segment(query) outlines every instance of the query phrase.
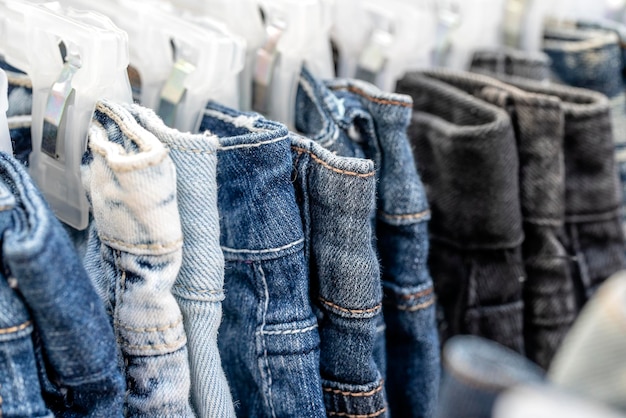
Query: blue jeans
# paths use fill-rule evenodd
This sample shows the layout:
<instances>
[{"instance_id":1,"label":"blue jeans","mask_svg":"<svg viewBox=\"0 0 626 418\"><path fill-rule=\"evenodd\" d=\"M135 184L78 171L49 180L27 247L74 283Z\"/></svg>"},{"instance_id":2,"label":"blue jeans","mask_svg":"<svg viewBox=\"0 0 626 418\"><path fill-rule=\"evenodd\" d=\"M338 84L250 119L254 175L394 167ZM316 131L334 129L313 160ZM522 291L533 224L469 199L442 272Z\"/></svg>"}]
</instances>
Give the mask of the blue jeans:
<instances>
[{"instance_id":1,"label":"blue jeans","mask_svg":"<svg viewBox=\"0 0 626 418\"><path fill-rule=\"evenodd\" d=\"M130 416L161 416L175 417L194 416L190 403L190 374L187 344L182 313L171 290L181 268L183 239L177 203L176 176L175 168L166 148L158 139L141 127L124 107L110 102L99 102L96 108L88 140L88 149L81 168L83 181L93 212L87 251L84 263L113 322L121 355L119 366L124 372L128 387L125 401L125 415Z\"/></svg>"},{"instance_id":2,"label":"blue jeans","mask_svg":"<svg viewBox=\"0 0 626 418\"><path fill-rule=\"evenodd\" d=\"M382 277L384 323L382 316L377 317L378 329L375 349L376 359L382 375L386 378L386 389L391 415L432 416L436 402L439 380L439 343L436 329L433 284L427 267L428 249L428 223L430 212L422 183L417 173L406 132L410 119L412 102L409 97L385 93L366 83L347 80L337 80L321 83L304 69L301 76L297 97L296 127L301 132L335 154L346 157L371 159L375 167L377 195L376 208L370 214L374 244L380 258ZM358 201L361 194L345 191L344 200ZM358 288L358 279L352 285L346 276L346 287ZM360 411L362 415L377 411ZM332 351L339 350L338 343Z\"/></svg>"},{"instance_id":3,"label":"blue jeans","mask_svg":"<svg viewBox=\"0 0 626 418\"><path fill-rule=\"evenodd\" d=\"M124 381L117 367L117 351L114 334L100 301L67 235L45 202L21 164L12 157L0 153L0 226L3 238L2 247L3 272L0 278L0 303L2 307L0 317L0 344L2 348L0 358L0 393L2 397L1 412L5 417L38 416L107 416L122 417L125 388Z\"/></svg>"},{"instance_id":4,"label":"blue jeans","mask_svg":"<svg viewBox=\"0 0 626 418\"><path fill-rule=\"evenodd\" d=\"M293 166L290 134L283 125L269 121L256 114L237 112L209 102L204 112L199 131L218 137L217 162L218 206L220 217L220 240L226 263L224 288L226 295L223 305L223 320L219 330L218 341L224 370L230 384L238 417L290 417L325 417L321 378L318 323L310 303L309 290L309 266L305 254L305 237L292 179Z\"/></svg>"},{"instance_id":5,"label":"blue jeans","mask_svg":"<svg viewBox=\"0 0 626 418\"><path fill-rule=\"evenodd\" d=\"M184 133L168 128L152 111L137 105L128 108L140 125L151 133L170 149L169 155L176 166L177 198L183 233L182 264L172 290L182 312L187 339L191 372L191 393L194 410L200 417L235 417L235 412L229 386L221 366L221 360L217 344L217 334L222 318L222 302L224 298L224 258L219 243L220 231L217 198L217 149L220 141L215 136Z\"/></svg>"}]
</instances>

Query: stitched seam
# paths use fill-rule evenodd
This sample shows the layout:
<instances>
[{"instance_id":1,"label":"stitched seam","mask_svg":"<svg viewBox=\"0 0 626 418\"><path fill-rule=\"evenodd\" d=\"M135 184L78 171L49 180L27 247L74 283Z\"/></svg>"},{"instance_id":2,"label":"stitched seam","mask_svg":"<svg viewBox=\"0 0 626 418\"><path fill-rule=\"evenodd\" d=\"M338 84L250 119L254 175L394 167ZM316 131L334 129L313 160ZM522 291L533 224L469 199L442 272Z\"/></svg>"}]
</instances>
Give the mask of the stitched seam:
<instances>
[{"instance_id":1,"label":"stitched seam","mask_svg":"<svg viewBox=\"0 0 626 418\"><path fill-rule=\"evenodd\" d=\"M379 392L382 391L383 386L381 383L381 385L372 390L365 392L352 392L329 388L323 388L324 391L329 392L335 394L346 395L344 396L361 397L370 396Z\"/></svg>"},{"instance_id":2,"label":"stitched seam","mask_svg":"<svg viewBox=\"0 0 626 418\"><path fill-rule=\"evenodd\" d=\"M212 155L216 153L215 151L208 151L200 149L181 147L182 146L173 145L169 143L167 143L168 147L175 150L187 152L191 152L197 154L208 155Z\"/></svg>"},{"instance_id":3,"label":"stitched seam","mask_svg":"<svg viewBox=\"0 0 626 418\"><path fill-rule=\"evenodd\" d=\"M319 327L316 323L315 325L310 326L305 328L292 330L285 330L267 331L263 330L262 333L266 335L289 335L303 333L310 331Z\"/></svg>"},{"instance_id":4,"label":"stitched seam","mask_svg":"<svg viewBox=\"0 0 626 418\"><path fill-rule=\"evenodd\" d=\"M272 390L272 378L267 349L263 336L264 330L266 323L266 317L269 304L269 295L266 278L263 269L259 264L258 269L262 279L264 296L265 300L264 303L261 327L260 329L261 333L261 341L262 341L264 357L268 380L268 397L267 401L273 418L276 418L276 415L273 403Z\"/></svg>"},{"instance_id":5,"label":"stitched seam","mask_svg":"<svg viewBox=\"0 0 626 418\"><path fill-rule=\"evenodd\" d=\"M12 333L20 331L26 328L31 325L32 321L29 320L19 325L8 328L0 329L0 335Z\"/></svg>"},{"instance_id":6,"label":"stitched seam","mask_svg":"<svg viewBox=\"0 0 626 418\"><path fill-rule=\"evenodd\" d=\"M156 349L173 348L180 345L185 343L185 338L184 336L171 343L163 344L140 345L134 345L124 344L125 348L133 350L149 350Z\"/></svg>"},{"instance_id":7,"label":"stitched seam","mask_svg":"<svg viewBox=\"0 0 626 418\"><path fill-rule=\"evenodd\" d=\"M214 290L195 288L182 285L175 285L174 284L173 289L184 289L191 292L195 293L204 294L210 294L212 295L221 294L224 292L221 290Z\"/></svg>"},{"instance_id":8,"label":"stitched seam","mask_svg":"<svg viewBox=\"0 0 626 418\"><path fill-rule=\"evenodd\" d=\"M172 249L182 245L183 241L181 238L173 242L165 244L132 244L122 241L110 238L102 234L99 234L100 240L106 243L116 244L131 248L159 250L164 249Z\"/></svg>"},{"instance_id":9,"label":"stitched seam","mask_svg":"<svg viewBox=\"0 0 626 418\"><path fill-rule=\"evenodd\" d=\"M412 294L404 295L402 295L402 299L412 299L431 294L433 292L433 288L431 287L427 289L426 290L417 292Z\"/></svg>"},{"instance_id":10,"label":"stitched seam","mask_svg":"<svg viewBox=\"0 0 626 418\"><path fill-rule=\"evenodd\" d=\"M345 413L343 412L333 412L331 411L327 412L329 416L336 416L348 418L370 418L377 417L383 414L387 411L387 410L386 406L380 410L374 413L370 414L363 415L363 414L358 415Z\"/></svg>"},{"instance_id":11,"label":"stitched seam","mask_svg":"<svg viewBox=\"0 0 626 418\"><path fill-rule=\"evenodd\" d=\"M416 305L412 306L400 305L396 306L397 309L404 311L411 312L420 310L424 309L433 305L435 301L434 297L426 302Z\"/></svg>"},{"instance_id":12,"label":"stitched seam","mask_svg":"<svg viewBox=\"0 0 626 418\"><path fill-rule=\"evenodd\" d=\"M298 240L280 247L268 249L258 250L238 249L234 249L227 247L221 246L222 250L234 253L258 254L277 252L285 250L291 248L300 244L304 242L304 238Z\"/></svg>"},{"instance_id":13,"label":"stitched seam","mask_svg":"<svg viewBox=\"0 0 626 418\"><path fill-rule=\"evenodd\" d=\"M317 298L324 304L335 309L345 312L352 313L369 313L374 312L378 310L380 310L382 304L379 304L372 308L364 309L352 309L344 308L329 301L328 301L321 297Z\"/></svg>"},{"instance_id":14,"label":"stitched seam","mask_svg":"<svg viewBox=\"0 0 626 418\"><path fill-rule=\"evenodd\" d=\"M32 82L29 78L22 76L11 76L7 75L8 84L12 86L29 88L32 89Z\"/></svg>"},{"instance_id":15,"label":"stitched seam","mask_svg":"<svg viewBox=\"0 0 626 418\"><path fill-rule=\"evenodd\" d=\"M223 146L218 149L218 151L223 150L239 149L246 148L250 148L259 147L264 145L282 141L288 138L288 135L284 135L284 136L270 140L256 143L252 144L244 144L227 146Z\"/></svg>"},{"instance_id":16,"label":"stitched seam","mask_svg":"<svg viewBox=\"0 0 626 418\"><path fill-rule=\"evenodd\" d=\"M428 210L427 210L417 213L409 214L405 214L399 215L389 214L379 210L379 214L383 217L391 219L421 219L430 215L432 211Z\"/></svg>"},{"instance_id":17,"label":"stitched seam","mask_svg":"<svg viewBox=\"0 0 626 418\"><path fill-rule=\"evenodd\" d=\"M139 328L131 327L118 323L117 326L124 329L132 331L141 332L156 332L165 331L176 327L182 323L183 318L181 317L176 321L170 324L159 327L155 327Z\"/></svg>"},{"instance_id":18,"label":"stitched seam","mask_svg":"<svg viewBox=\"0 0 626 418\"><path fill-rule=\"evenodd\" d=\"M369 95L364 91L356 87L352 86L332 86L331 89L334 90L346 90L353 93L357 94L371 101L376 103L383 104L396 105L406 107L411 107L414 105L411 103L403 102L386 99L377 98Z\"/></svg>"},{"instance_id":19,"label":"stitched seam","mask_svg":"<svg viewBox=\"0 0 626 418\"><path fill-rule=\"evenodd\" d=\"M152 147L145 143L140 137L130 130L128 128L126 123L107 106L105 106L102 102L98 102L96 108L110 118L117 124L124 135L136 142L140 149L145 152L148 152L152 150Z\"/></svg>"},{"instance_id":20,"label":"stitched seam","mask_svg":"<svg viewBox=\"0 0 626 418\"><path fill-rule=\"evenodd\" d=\"M365 173L357 173L352 171L342 170L334 167L322 160L310 151L302 148L296 147L291 147L301 153L306 153L310 154L311 158L326 168L330 169L331 171L336 172L342 174L364 178L370 177L376 174L375 172Z\"/></svg>"}]
</instances>

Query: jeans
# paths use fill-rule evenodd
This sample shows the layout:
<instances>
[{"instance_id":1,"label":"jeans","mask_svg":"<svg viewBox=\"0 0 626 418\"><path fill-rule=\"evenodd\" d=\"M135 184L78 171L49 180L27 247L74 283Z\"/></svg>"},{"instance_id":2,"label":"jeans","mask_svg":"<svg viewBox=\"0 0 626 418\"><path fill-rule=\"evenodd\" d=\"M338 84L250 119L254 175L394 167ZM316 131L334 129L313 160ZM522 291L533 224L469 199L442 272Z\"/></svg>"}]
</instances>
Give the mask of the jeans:
<instances>
[{"instance_id":1,"label":"jeans","mask_svg":"<svg viewBox=\"0 0 626 418\"><path fill-rule=\"evenodd\" d=\"M230 384L238 417L285 417L289 416L322 417L326 415L320 373L320 335L309 297L309 267L305 254L305 237L292 179L293 166L289 131L281 124L269 121L256 114L238 112L209 102L201 120L200 131L218 137L217 160L218 206L220 216L220 240L225 259L225 299L223 303L223 320L219 330L218 341L224 370Z\"/></svg>"},{"instance_id":2,"label":"jeans","mask_svg":"<svg viewBox=\"0 0 626 418\"><path fill-rule=\"evenodd\" d=\"M457 336L448 341L443 350L444 373L441 391L440 401L437 418L492 418L492 411L498 397L504 391L523 384L539 384L543 382L545 376L540 368L517 353L491 341L472 336Z\"/></svg>"},{"instance_id":3,"label":"jeans","mask_svg":"<svg viewBox=\"0 0 626 418\"><path fill-rule=\"evenodd\" d=\"M32 144L30 136L31 117L32 107L32 84L28 76L0 61L0 68L6 69L8 80L8 94L9 108L7 114L14 156L27 167L30 153L32 150Z\"/></svg>"},{"instance_id":4,"label":"jeans","mask_svg":"<svg viewBox=\"0 0 626 418\"><path fill-rule=\"evenodd\" d=\"M0 153L0 198L2 205L0 224L2 231L2 274L0 278L0 301L2 305L0 337L0 375L1 415L6 417L47 416L71 417L84 416L121 416L125 389L123 378L116 366L117 351L113 331L97 295L67 235L50 210L23 167L15 158Z\"/></svg>"},{"instance_id":5,"label":"jeans","mask_svg":"<svg viewBox=\"0 0 626 418\"><path fill-rule=\"evenodd\" d=\"M522 257L523 232L519 178L519 159L512 123L506 112L439 81L423 77L406 77L398 83L398 91L413 96L413 112L409 135L418 169L424 182L432 213L429 229L430 238L429 267L433 278L439 306L439 325L442 342L457 334L472 334L492 339L519 352L524 352L522 285L525 275Z\"/></svg>"},{"instance_id":6,"label":"jeans","mask_svg":"<svg viewBox=\"0 0 626 418\"><path fill-rule=\"evenodd\" d=\"M294 163L293 180L304 226L306 253L311 266L311 300L317 315L320 340L320 370L327 416L387 416L387 411L383 377L374 359L382 302L379 267L372 243L372 232L370 218L375 203L375 186L374 167L371 161L337 156L313 141L292 135L291 147Z\"/></svg>"},{"instance_id":7,"label":"jeans","mask_svg":"<svg viewBox=\"0 0 626 418\"><path fill-rule=\"evenodd\" d=\"M626 62L618 33L610 27L605 30L601 29L602 25L597 25L596 29L589 29L589 24L580 23L586 27L572 30L553 28L546 29L544 44L544 50L550 57L552 61L552 69L557 79L570 86L584 88L596 91L605 95L610 99L611 111L611 121L617 166L620 174L621 188L622 227L626 230L626 105L625 86L623 72L626 67Z\"/></svg>"},{"instance_id":8,"label":"jeans","mask_svg":"<svg viewBox=\"0 0 626 418\"><path fill-rule=\"evenodd\" d=\"M548 80L552 78L550 67L551 62L549 57L545 54L541 52L534 52L522 51L510 48L503 48L496 50L479 50L474 52L470 66L472 71L515 76L541 81Z\"/></svg>"},{"instance_id":9,"label":"jeans","mask_svg":"<svg viewBox=\"0 0 626 418\"><path fill-rule=\"evenodd\" d=\"M139 125L125 107L109 102L98 102L88 140L88 148L81 167L83 181L93 212L86 258L84 263L113 323L121 353L120 366L126 377L128 388L125 401L125 415L130 416L151 416L174 417L194 416L190 403L190 376L189 359L182 313L172 292L172 288L181 268L183 239L177 203L176 174L174 165L162 143Z\"/></svg>"},{"instance_id":10,"label":"jeans","mask_svg":"<svg viewBox=\"0 0 626 418\"><path fill-rule=\"evenodd\" d=\"M575 318L578 311L573 277L565 248L559 239L565 220L565 176L563 139L564 119L561 100L553 96L526 92L488 77L469 73L440 70L411 75L436 79L467 92L477 98L495 105L507 111L514 126L519 158L519 189L524 231L522 250L526 278L523 284L525 353L533 361L547 369L554 354Z\"/></svg>"},{"instance_id":11,"label":"jeans","mask_svg":"<svg viewBox=\"0 0 626 418\"><path fill-rule=\"evenodd\" d=\"M384 321L377 336L377 354L379 367L385 377L391 415L414 416L433 416L439 383L439 344L435 319L434 295L432 281L427 267L428 249L428 223L430 213L423 185L417 173L406 133L411 113L411 101L409 97L384 93L367 83L345 80L330 81L325 84L316 79L305 69L301 75L297 98L296 126L299 131L334 153L346 157L367 158L373 161L376 169L377 211L371 213L376 248L380 259L382 275ZM359 200L358 193L349 200Z\"/></svg>"}]
</instances>

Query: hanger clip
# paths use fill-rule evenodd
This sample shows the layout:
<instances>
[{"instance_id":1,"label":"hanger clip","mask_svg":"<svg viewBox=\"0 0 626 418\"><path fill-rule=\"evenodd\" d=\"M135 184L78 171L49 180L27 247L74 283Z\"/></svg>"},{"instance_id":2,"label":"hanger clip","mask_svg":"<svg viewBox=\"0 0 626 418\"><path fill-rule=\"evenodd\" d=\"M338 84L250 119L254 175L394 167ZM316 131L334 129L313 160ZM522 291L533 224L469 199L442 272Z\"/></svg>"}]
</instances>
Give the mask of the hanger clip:
<instances>
[{"instance_id":1,"label":"hanger clip","mask_svg":"<svg viewBox=\"0 0 626 418\"><path fill-rule=\"evenodd\" d=\"M196 66L189 62L183 59L179 59L175 63L169 76L161 92L158 114L168 126L174 126L176 118L176 112L178 104L182 101L186 91L185 82L188 76L196 70Z\"/></svg>"},{"instance_id":2,"label":"hanger clip","mask_svg":"<svg viewBox=\"0 0 626 418\"><path fill-rule=\"evenodd\" d=\"M267 114L269 109L269 95L275 65L279 54L277 48L277 46L286 28L286 23L280 19L274 19L270 24L266 26L266 40L263 46L257 51L253 81L253 110L257 112Z\"/></svg>"},{"instance_id":3,"label":"hanger clip","mask_svg":"<svg viewBox=\"0 0 626 418\"><path fill-rule=\"evenodd\" d=\"M388 48L393 44L393 36L390 31L379 28L375 28L371 34L368 43L359 56L355 78L363 80L375 84L378 76L383 70L387 61L387 55Z\"/></svg>"}]
</instances>

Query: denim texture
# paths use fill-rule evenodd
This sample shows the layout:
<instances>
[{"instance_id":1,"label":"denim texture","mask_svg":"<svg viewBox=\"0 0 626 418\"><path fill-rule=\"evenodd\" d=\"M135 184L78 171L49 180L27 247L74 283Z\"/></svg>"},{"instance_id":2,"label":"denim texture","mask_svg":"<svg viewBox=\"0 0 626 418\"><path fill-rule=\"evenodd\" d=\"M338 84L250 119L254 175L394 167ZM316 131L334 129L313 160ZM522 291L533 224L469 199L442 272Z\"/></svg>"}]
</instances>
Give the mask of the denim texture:
<instances>
[{"instance_id":1,"label":"denim texture","mask_svg":"<svg viewBox=\"0 0 626 418\"><path fill-rule=\"evenodd\" d=\"M611 109L611 119L617 166L619 171L621 184L622 228L626 231L626 104L624 72L626 65L622 43L615 26L609 27L600 24L594 25L582 23L575 29L547 28L544 37L544 50L552 59L552 70L558 80L570 86L588 89L604 94L610 99Z\"/></svg>"},{"instance_id":2,"label":"denim texture","mask_svg":"<svg viewBox=\"0 0 626 418\"><path fill-rule=\"evenodd\" d=\"M522 384L540 384L544 379L543 371L536 365L515 352L491 341L472 336L456 336L448 341L444 348L442 358L444 369L439 407L437 414L437 418L491 418L494 405L499 395L506 390Z\"/></svg>"},{"instance_id":3,"label":"denim texture","mask_svg":"<svg viewBox=\"0 0 626 418\"><path fill-rule=\"evenodd\" d=\"M375 176L373 163L367 160L337 156L313 141L292 135L292 152L294 163L293 179L304 228L307 259L310 263L311 300L318 319L320 340L320 371L327 416L388 416L383 377L374 359L382 304L379 264L373 247L370 217L375 204Z\"/></svg>"},{"instance_id":4,"label":"denim texture","mask_svg":"<svg viewBox=\"0 0 626 418\"><path fill-rule=\"evenodd\" d=\"M370 213L376 249L380 258L382 277L384 323L379 326L376 352L379 366L384 377L391 415L420 417L433 415L439 386L439 345L435 317L433 284L427 267L428 247L428 223L430 213L423 185L417 173L406 131L410 120L412 103L410 97L385 93L366 83L349 80L333 80L325 84L313 78L305 69L301 76L297 97L296 128L305 135L334 153L346 157L371 159L376 167L377 210ZM358 194L348 200L361 201Z\"/></svg>"},{"instance_id":5,"label":"denim texture","mask_svg":"<svg viewBox=\"0 0 626 418\"><path fill-rule=\"evenodd\" d=\"M587 90L538 82L515 77L498 77L503 81L531 93L554 96L561 100L561 106L564 113L564 131L563 135L565 170L565 224L559 238L569 256L576 294L578 311L605 279L625 266L624 253L624 236L621 228L619 180L617 174L611 125L611 109L606 96Z\"/></svg>"},{"instance_id":6,"label":"denim texture","mask_svg":"<svg viewBox=\"0 0 626 418\"><path fill-rule=\"evenodd\" d=\"M12 143L14 157L26 166L28 166L28 159L32 150L32 146L30 128L32 119L31 115L32 111L32 85L29 78L25 74L17 72L13 67L4 68L7 74L8 82L8 96L9 108L7 112L8 121ZM0 69L8 66L0 61Z\"/></svg>"},{"instance_id":7,"label":"denim texture","mask_svg":"<svg viewBox=\"0 0 626 418\"><path fill-rule=\"evenodd\" d=\"M441 70L425 72L421 75L447 83L507 111L514 126L519 158L519 188L524 230L522 251L526 274L526 278L523 284L525 353L533 361L547 368L555 352L574 320L578 311L573 278L567 253L559 238L564 226L565 214L565 175L563 137L564 131L564 114L561 101L557 97L527 92L485 76L463 72Z\"/></svg>"},{"instance_id":8,"label":"denim texture","mask_svg":"<svg viewBox=\"0 0 626 418\"><path fill-rule=\"evenodd\" d=\"M2 351L0 358L0 393L1 397L0 414L4 417L47 416L70 417L87 416L94 417L121 417L125 388L123 378L116 366L117 351L113 331L97 295L68 237L21 164L13 157L0 153L0 190L3 270L0 287L2 304L0 340ZM39 377L35 368L36 361Z\"/></svg>"},{"instance_id":9,"label":"denim texture","mask_svg":"<svg viewBox=\"0 0 626 418\"><path fill-rule=\"evenodd\" d=\"M425 186L432 213L429 229L430 239L429 266L434 282L439 308L439 325L442 343L455 334L472 334L492 339L519 352L524 352L522 285L525 276L521 248L523 234L519 179L519 158L511 120L505 111L475 98L461 90L430 78L413 75L400 80L397 91L413 96L412 122L408 131L418 169Z\"/></svg>"},{"instance_id":10,"label":"denim texture","mask_svg":"<svg viewBox=\"0 0 626 418\"><path fill-rule=\"evenodd\" d=\"M537 52L522 51L510 48L503 48L494 50L479 50L474 52L470 65L471 71L479 72L494 73L504 75L517 76L540 81L552 79L552 75L550 70L551 60L545 53Z\"/></svg>"},{"instance_id":11,"label":"denim texture","mask_svg":"<svg viewBox=\"0 0 626 418\"><path fill-rule=\"evenodd\" d=\"M226 264L224 283L226 297L223 303L223 319L219 330L218 341L223 367L231 387L237 415L243 417L324 417L325 412L320 373L320 339L317 320L311 306L309 294L309 265L305 256L305 238L292 179L293 166L289 131L281 124L265 120L259 114L237 112L210 102L205 109L200 126L200 132L218 137L217 160L218 207L220 215L220 240Z\"/></svg>"},{"instance_id":12,"label":"denim texture","mask_svg":"<svg viewBox=\"0 0 626 418\"><path fill-rule=\"evenodd\" d=\"M194 417L190 402L190 368L182 313L172 292L172 288L181 268L183 239L177 203L176 174L175 168L166 148L156 137L141 127L123 106L103 100L97 104L81 169L82 178L93 212L87 251L84 263L112 321L121 353L119 364L124 373L128 387L125 402L125 416Z\"/></svg>"},{"instance_id":13,"label":"denim texture","mask_svg":"<svg viewBox=\"0 0 626 418\"><path fill-rule=\"evenodd\" d=\"M191 372L191 391L193 408L200 417L234 417L235 413L229 387L223 370L217 344L217 334L222 316L222 302L224 298L224 260L219 241L220 236L216 181L218 137L208 135L193 135L168 128L151 110L135 105L128 108L140 125L154 135L170 149L169 154L176 167L177 177L177 198L183 233L182 264L172 290L181 309L187 338Z\"/></svg>"}]
</instances>

